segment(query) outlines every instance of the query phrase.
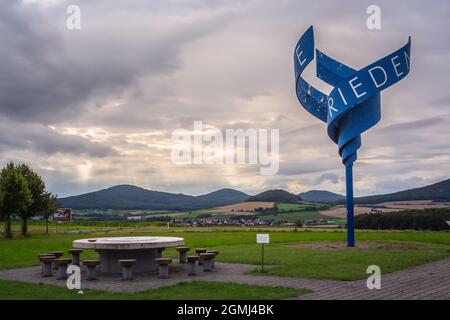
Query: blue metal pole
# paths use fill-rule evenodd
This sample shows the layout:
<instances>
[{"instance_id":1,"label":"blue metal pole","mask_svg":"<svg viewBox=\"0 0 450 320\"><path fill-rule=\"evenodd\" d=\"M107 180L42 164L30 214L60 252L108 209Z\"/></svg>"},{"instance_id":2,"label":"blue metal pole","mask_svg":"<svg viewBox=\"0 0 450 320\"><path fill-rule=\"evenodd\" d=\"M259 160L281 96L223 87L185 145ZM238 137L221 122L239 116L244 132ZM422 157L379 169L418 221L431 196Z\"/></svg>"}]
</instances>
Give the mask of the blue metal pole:
<instances>
[{"instance_id":1,"label":"blue metal pole","mask_svg":"<svg viewBox=\"0 0 450 320\"><path fill-rule=\"evenodd\" d=\"M352 171L353 163L346 165L346 194L347 216L347 239L348 247L355 247L354 230L354 212L353 189L353 182Z\"/></svg>"}]
</instances>

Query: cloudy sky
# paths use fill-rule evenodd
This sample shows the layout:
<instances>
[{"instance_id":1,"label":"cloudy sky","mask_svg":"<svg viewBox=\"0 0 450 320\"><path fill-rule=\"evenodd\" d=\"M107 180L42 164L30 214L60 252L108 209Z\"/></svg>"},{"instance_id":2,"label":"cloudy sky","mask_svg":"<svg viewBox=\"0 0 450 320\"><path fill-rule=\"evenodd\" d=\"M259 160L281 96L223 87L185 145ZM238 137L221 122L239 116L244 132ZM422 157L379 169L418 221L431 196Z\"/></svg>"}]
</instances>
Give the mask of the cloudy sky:
<instances>
[{"instance_id":1,"label":"cloudy sky","mask_svg":"<svg viewBox=\"0 0 450 320\"><path fill-rule=\"evenodd\" d=\"M295 96L292 55L297 39L311 23L315 26L317 48L354 68L361 68L404 45L411 34L413 40L411 70L409 77L382 93L382 121L364 134L355 169L355 194L360 195L395 191L400 189L420 186L450 177L450 44L448 40L450 5L449 1L384 1L216 0L127 1L111 0L62 1L56 0L9 0L0 2L0 158L2 166L8 161L27 162L45 178L48 189L62 197L125 183L163 191L199 194L225 187L232 187L252 194L279 187L296 193L315 188L344 193L343 168L335 146L326 134L325 125L308 114L298 103ZM217 128L260 128L280 130L280 170L275 176L261 176L259 165L192 165L176 166L171 160L172 132L180 127L191 131L196 120ZM366 9L371 3L381 6L382 30L369 31L366 26ZM69 30L66 25L68 5L78 5L81 9L81 30ZM313 62L306 78L328 93L331 89L315 78Z\"/></svg>"}]
</instances>

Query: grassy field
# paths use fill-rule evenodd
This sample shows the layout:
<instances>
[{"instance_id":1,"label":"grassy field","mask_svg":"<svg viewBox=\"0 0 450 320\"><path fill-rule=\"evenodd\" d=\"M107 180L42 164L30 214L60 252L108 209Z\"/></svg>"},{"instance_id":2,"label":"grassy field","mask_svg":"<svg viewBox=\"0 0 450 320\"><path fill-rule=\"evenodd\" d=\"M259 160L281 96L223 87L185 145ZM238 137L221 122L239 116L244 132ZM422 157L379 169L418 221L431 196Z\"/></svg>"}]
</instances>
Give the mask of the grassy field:
<instances>
[{"instance_id":1,"label":"grassy field","mask_svg":"<svg viewBox=\"0 0 450 320\"><path fill-rule=\"evenodd\" d=\"M278 214L274 215L264 215L259 218L266 220L285 221L291 222L299 220L322 219L336 219L334 218L325 216L316 211L311 210L311 208L326 209L330 206L322 204L304 201L299 202L294 204L288 203L281 203L277 204ZM253 211L253 207L258 206L258 202L249 202L240 204L232 205L216 208L196 210L187 212L175 213L166 214L168 213L155 214L151 216L168 216L181 219L186 218L194 219L206 214L209 214L217 218L229 218L229 214L239 214L239 210L243 210L243 213L247 213L246 210ZM245 210L245 204L251 205ZM259 206L264 207L261 203ZM233 207L233 213L231 211ZM253 213L257 215L257 212Z\"/></svg>"},{"instance_id":2,"label":"grassy field","mask_svg":"<svg viewBox=\"0 0 450 320\"><path fill-rule=\"evenodd\" d=\"M300 201L300 202L294 204L288 203L281 203L277 204L277 207L279 212L288 211L295 211L304 210L307 208L312 208L312 207L320 209L323 208L328 207L328 205L304 201Z\"/></svg>"},{"instance_id":3,"label":"grassy field","mask_svg":"<svg viewBox=\"0 0 450 320\"><path fill-rule=\"evenodd\" d=\"M317 211L294 211L292 212L281 212L276 214L270 215L261 216L261 219L266 220L282 221L293 222L300 220L304 221L307 220L316 220L323 219L328 221L329 220L334 220L332 221L339 220L335 218L322 215Z\"/></svg>"},{"instance_id":4,"label":"grassy field","mask_svg":"<svg viewBox=\"0 0 450 320\"><path fill-rule=\"evenodd\" d=\"M183 219L185 218L194 219L206 214L210 214L214 216L218 216L222 214L220 212L204 210L192 210L192 211L181 213L180 213L173 215L172 213L171 217L173 217L177 219Z\"/></svg>"},{"instance_id":5,"label":"grassy field","mask_svg":"<svg viewBox=\"0 0 450 320\"><path fill-rule=\"evenodd\" d=\"M277 203L277 213L269 215L262 215L260 219L267 220L293 222L301 220L303 221L308 220L317 220L322 219L327 221L331 220L334 221L334 224L342 224L342 219L338 219L321 214L318 210L326 210L329 206L327 205L310 202L303 201L296 203Z\"/></svg>"},{"instance_id":6,"label":"grassy field","mask_svg":"<svg viewBox=\"0 0 450 320\"><path fill-rule=\"evenodd\" d=\"M317 220L322 219L328 221L334 221L334 224L345 224L345 220L339 219L332 217L326 216L317 211L295 211L291 212L281 212L273 215L269 215L261 216L261 219L266 220L282 221L291 222L295 222L299 220L305 221L306 220Z\"/></svg>"},{"instance_id":7,"label":"grassy field","mask_svg":"<svg viewBox=\"0 0 450 320\"><path fill-rule=\"evenodd\" d=\"M366 269L369 264L378 264L385 273L424 263L450 256L450 233L446 232L358 232L356 236L357 241L367 240L374 241L396 241L422 244L416 248L399 250L386 249L350 250L346 249L328 250L318 250L295 247L291 244L319 241L345 241L345 233L332 231L328 232L270 232L271 244L266 246L266 252L265 259L267 264L277 265L267 273L275 275L343 280L361 279L366 277ZM186 245L192 248L199 247L215 248L220 250L218 261L248 263L258 265L260 261L260 248L255 242L256 232L218 232L214 231L196 232L186 232L166 231L168 232L125 233L115 233L114 236L123 235L142 235L177 236L185 238ZM51 250L60 250L67 251L71 246L73 240L90 236L75 234L52 234L50 235L34 235L28 238L16 238L12 240L0 240L0 269L34 265L38 263L36 255ZM176 257L175 249L168 249L165 254L169 256ZM91 257L96 254L91 251L83 252L83 258ZM107 236L112 234L99 234L94 236Z\"/></svg>"},{"instance_id":8,"label":"grassy field","mask_svg":"<svg viewBox=\"0 0 450 320\"><path fill-rule=\"evenodd\" d=\"M311 291L305 290L299 290L291 288L277 287L253 286L243 284L206 282L201 281L180 283L171 286L149 290L137 293L113 293L101 291L89 290L84 290L84 294L78 294L76 290L70 291L63 287L40 284L30 284L18 282L0 280L0 300L32 300L38 298L42 300L152 300L271 300L282 299L302 295Z\"/></svg>"},{"instance_id":9,"label":"grassy field","mask_svg":"<svg viewBox=\"0 0 450 320\"><path fill-rule=\"evenodd\" d=\"M355 280L367 278L366 268L373 264L380 266L383 273L387 273L422 264L450 256L450 250L448 246L436 245L429 245L410 250L377 249L369 250L325 250L301 249L286 245L275 244L266 247L265 256L265 263L276 267L265 270L265 274L270 275L338 280ZM217 247L225 261L255 264L260 263L261 257L258 245L241 245L232 247L227 246ZM259 273L261 269L257 268L252 272Z\"/></svg>"},{"instance_id":10,"label":"grassy field","mask_svg":"<svg viewBox=\"0 0 450 320\"><path fill-rule=\"evenodd\" d=\"M35 234L26 238L18 236L11 240L0 239L0 269L37 265L38 261L36 255L51 250L61 250L66 252L71 246L73 240L87 237L140 235L151 236L177 236L185 238L186 245L192 248L201 247L218 249L220 253L217 260L225 262L254 264L255 268L250 273L260 273L261 246L256 244L256 233L269 232L271 243L266 245L265 258L266 268L264 274L281 276L341 280L352 280L367 278L366 270L369 265L375 264L379 266L384 274L444 258L450 257L450 232L410 232L360 231L356 233L357 241L399 242L413 244L409 249L345 249L323 250L313 249L297 246L304 243L344 241L346 237L345 232L336 230L326 231L313 231L302 229L297 233L288 228L277 228L253 229L247 232L245 228L230 227L226 228L172 228L168 230L152 226L118 228L102 226L108 231L95 232L94 228L91 233L69 233ZM136 294L118 294L96 291L88 291L83 295L79 295L64 288L51 286L4 281L0 281L0 299L190 299L280 299L302 294L303 292L285 288L271 288L234 284L198 283L182 283L169 287L147 291ZM172 248L165 251L164 256L177 257L176 251ZM84 251L81 258L95 257L96 253L92 251ZM190 292L188 297L185 292Z\"/></svg>"},{"instance_id":11,"label":"grassy field","mask_svg":"<svg viewBox=\"0 0 450 320\"><path fill-rule=\"evenodd\" d=\"M91 214L118 216L122 216L132 214L135 216L143 215L147 217L169 217L175 219L195 219L205 215L209 215L215 218L221 218L225 219L230 218L229 214L259 214L252 210L258 206L263 207L268 202L257 203L259 202L244 202L244 203L215 208L195 210L183 212L174 212L135 210L78 210L76 212L80 220L85 216ZM273 215L264 215L260 216L261 219L266 220L293 222L300 220L311 220L315 219L336 220L336 224L340 224L341 219L338 219L321 214L318 210L325 210L330 207L328 205L317 203L304 201L300 201L294 204L288 203L278 203L277 206L278 213ZM124 225L128 223L116 221L117 225L122 224ZM149 224L152 222L142 222ZM239 213L240 209L244 211ZM84 220L81 223L87 222ZM317 210L313 210L315 207Z\"/></svg>"}]
</instances>

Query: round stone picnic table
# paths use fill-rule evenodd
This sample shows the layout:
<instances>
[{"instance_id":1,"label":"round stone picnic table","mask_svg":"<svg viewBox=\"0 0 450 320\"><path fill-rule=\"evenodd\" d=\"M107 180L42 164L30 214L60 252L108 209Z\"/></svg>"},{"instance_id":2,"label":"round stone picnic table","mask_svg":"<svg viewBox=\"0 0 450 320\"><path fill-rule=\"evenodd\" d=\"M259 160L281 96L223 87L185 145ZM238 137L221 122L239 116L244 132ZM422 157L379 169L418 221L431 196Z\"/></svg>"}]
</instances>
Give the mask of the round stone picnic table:
<instances>
[{"instance_id":1,"label":"round stone picnic table","mask_svg":"<svg viewBox=\"0 0 450 320\"><path fill-rule=\"evenodd\" d=\"M184 245L184 238L174 237L156 237L141 236L137 237L108 237L81 239L73 241L73 248L82 249L91 249L96 250L99 254L101 264L100 268L102 272L109 273L121 273L121 268L117 260L126 259L136 259L136 264L133 270L136 272L152 272L156 271L158 267L155 262L164 248Z\"/></svg>"}]
</instances>

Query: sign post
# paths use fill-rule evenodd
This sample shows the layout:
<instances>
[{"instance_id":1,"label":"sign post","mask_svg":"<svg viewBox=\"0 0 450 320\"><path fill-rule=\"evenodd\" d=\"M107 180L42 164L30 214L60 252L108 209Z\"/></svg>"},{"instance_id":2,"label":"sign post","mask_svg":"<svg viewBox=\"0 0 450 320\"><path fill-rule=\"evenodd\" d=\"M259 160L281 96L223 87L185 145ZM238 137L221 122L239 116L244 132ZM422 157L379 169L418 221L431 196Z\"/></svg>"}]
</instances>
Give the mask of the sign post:
<instances>
[{"instance_id":1,"label":"sign post","mask_svg":"<svg viewBox=\"0 0 450 320\"><path fill-rule=\"evenodd\" d=\"M313 26L307 29L298 42L294 52L294 66L297 98L302 106L315 117L327 124L327 134L334 143L338 145L339 154L346 169L347 236L347 247L355 247L354 230L354 210L353 187L353 165L357 158L357 151L362 145L361 136L364 132L376 125L381 118L381 91L393 85L408 75L410 70L411 37L403 47L381 59L359 70L354 69L328 56L319 50L315 49ZM328 96L313 87L302 77L302 73L314 58L316 59L316 73L319 78L334 87Z\"/></svg>"},{"instance_id":2,"label":"sign post","mask_svg":"<svg viewBox=\"0 0 450 320\"><path fill-rule=\"evenodd\" d=\"M257 235L256 239L258 244L261 244L261 272L265 271L264 270L264 244L266 244L270 243L270 239L269 234L257 234Z\"/></svg>"},{"instance_id":3,"label":"sign post","mask_svg":"<svg viewBox=\"0 0 450 320\"><path fill-rule=\"evenodd\" d=\"M52 219L53 217L53 222L71 222L72 218L72 212L71 208L58 208L56 212L53 214Z\"/></svg>"},{"instance_id":4,"label":"sign post","mask_svg":"<svg viewBox=\"0 0 450 320\"><path fill-rule=\"evenodd\" d=\"M57 233L57 224L65 222L71 222L72 220L72 212L71 208L58 208L56 212L53 214L52 218L53 222L57 222L55 224L55 233ZM66 230L63 232L67 232L68 228L66 224Z\"/></svg>"}]
</instances>

